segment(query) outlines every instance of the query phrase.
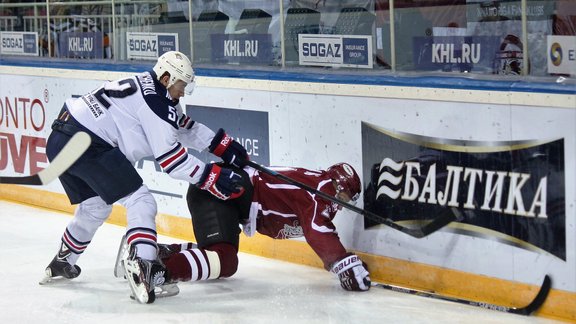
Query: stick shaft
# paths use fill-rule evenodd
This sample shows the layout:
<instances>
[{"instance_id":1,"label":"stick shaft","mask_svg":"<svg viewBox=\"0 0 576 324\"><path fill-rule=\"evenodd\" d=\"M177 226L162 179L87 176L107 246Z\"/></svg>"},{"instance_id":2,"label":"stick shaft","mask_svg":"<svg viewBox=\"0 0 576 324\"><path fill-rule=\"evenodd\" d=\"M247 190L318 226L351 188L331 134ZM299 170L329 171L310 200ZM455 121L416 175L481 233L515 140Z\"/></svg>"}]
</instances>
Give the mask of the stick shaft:
<instances>
[{"instance_id":1,"label":"stick shaft","mask_svg":"<svg viewBox=\"0 0 576 324\"><path fill-rule=\"evenodd\" d=\"M434 220L430 223L421 228L410 228L399 225L384 217L363 209L320 191L307 185L261 165L249 160L247 165L257 170L268 174L278 178L288 183L296 186L309 192L317 195L364 216L369 219L378 223L383 224L400 231L406 234L417 238L421 238L445 226L456 219L452 214L443 215Z\"/></svg>"}]
</instances>

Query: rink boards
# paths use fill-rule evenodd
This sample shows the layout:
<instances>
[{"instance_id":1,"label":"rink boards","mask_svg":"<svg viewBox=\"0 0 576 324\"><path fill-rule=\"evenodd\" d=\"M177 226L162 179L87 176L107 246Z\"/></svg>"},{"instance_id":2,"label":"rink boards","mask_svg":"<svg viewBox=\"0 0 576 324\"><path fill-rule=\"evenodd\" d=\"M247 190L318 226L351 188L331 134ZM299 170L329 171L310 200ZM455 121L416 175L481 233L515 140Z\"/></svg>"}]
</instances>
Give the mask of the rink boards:
<instances>
[{"instance_id":1,"label":"rink boards","mask_svg":"<svg viewBox=\"0 0 576 324\"><path fill-rule=\"evenodd\" d=\"M365 199L373 212L384 214L406 225L428 219L444 210L457 210L464 220L424 239L415 239L381 225L365 222L360 216L344 210L335 219L344 246L362 255L369 262L372 279L505 305L523 305L531 299L545 274L552 276L554 289L539 314L576 320L576 243L573 229L575 225L576 97L573 87L557 87L536 91L521 83L477 83L454 87L431 86L424 78L401 84L392 82L376 84L340 83L327 77L327 82L303 82L293 78L233 77L200 71L195 92L180 103L193 118L213 128L223 127L245 145L254 161L268 165L290 165L324 169L335 162L348 161L359 171L363 180ZM44 150L51 123L67 97L91 91L105 80L132 75L128 73L0 66L0 171L4 175L29 175L48 165ZM193 237L184 196L188 185L171 179L150 159L135 164L147 185L155 194L159 206L158 227L161 233L185 239ZM242 237L241 250L251 253L321 267L320 261L302 240L277 241L260 236L253 238ZM44 187L0 186L0 197L60 210L73 211L58 182ZM125 224L123 210L116 208L110 222ZM197 154L204 160L215 159L207 154Z\"/></svg>"}]
</instances>

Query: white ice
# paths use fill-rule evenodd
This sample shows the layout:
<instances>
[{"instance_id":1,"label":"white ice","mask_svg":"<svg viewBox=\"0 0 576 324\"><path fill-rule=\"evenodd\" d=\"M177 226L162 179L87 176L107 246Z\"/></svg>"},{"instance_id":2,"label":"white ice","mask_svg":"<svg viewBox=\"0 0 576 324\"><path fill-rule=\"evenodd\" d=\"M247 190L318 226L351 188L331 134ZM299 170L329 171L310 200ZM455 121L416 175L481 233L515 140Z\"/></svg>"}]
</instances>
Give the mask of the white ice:
<instances>
[{"instance_id":1,"label":"white ice","mask_svg":"<svg viewBox=\"0 0 576 324\"><path fill-rule=\"evenodd\" d=\"M4 291L0 297L0 323L84 324L97 323L101 324L126 323L138 324L153 323L387 323L554 323L542 318L516 315L375 288L363 293L344 291L330 273L321 269L278 261L241 253L239 270L232 278L205 282L179 283L181 292L177 296L159 299L153 304L143 305L131 300L127 281L113 277L113 267L119 242L125 228L108 224L100 228L89 247L77 262L83 271L77 279L48 286L41 286L37 283L43 277L44 269L56 253L61 236L71 216L66 214L0 200L0 250L2 287ZM163 243L180 241L160 235L159 241Z\"/></svg>"}]
</instances>

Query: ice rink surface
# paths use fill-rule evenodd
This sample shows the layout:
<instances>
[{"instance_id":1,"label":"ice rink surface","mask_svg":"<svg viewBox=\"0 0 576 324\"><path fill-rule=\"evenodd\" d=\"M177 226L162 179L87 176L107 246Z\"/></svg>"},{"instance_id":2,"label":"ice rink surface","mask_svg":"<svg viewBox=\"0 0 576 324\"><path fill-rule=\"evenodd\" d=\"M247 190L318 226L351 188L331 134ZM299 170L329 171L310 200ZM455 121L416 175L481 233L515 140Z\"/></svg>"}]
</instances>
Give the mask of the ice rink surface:
<instances>
[{"instance_id":1,"label":"ice rink surface","mask_svg":"<svg viewBox=\"0 0 576 324\"><path fill-rule=\"evenodd\" d=\"M179 283L180 295L159 299L153 304L143 305L131 300L127 281L113 277L113 267L120 239L124 231L122 227L106 224L98 231L91 244L77 263L83 270L77 279L48 286L39 286L45 268L57 251L61 235L70 219L70 215L0 200L0 257L1 261L0 274L4 291L0 299L0 323L84 324L97 323L101 324L126 323L136 324L157 323L454 323L559 323L548 319L510 314L374 288L367 292L348 292L341 289L337 280L329 273L321 269L282 262L241 253L239 269L233 278L212 281ZM159 236L160 243L179 242L169 237Z\"/></svg>"}]
</instances>

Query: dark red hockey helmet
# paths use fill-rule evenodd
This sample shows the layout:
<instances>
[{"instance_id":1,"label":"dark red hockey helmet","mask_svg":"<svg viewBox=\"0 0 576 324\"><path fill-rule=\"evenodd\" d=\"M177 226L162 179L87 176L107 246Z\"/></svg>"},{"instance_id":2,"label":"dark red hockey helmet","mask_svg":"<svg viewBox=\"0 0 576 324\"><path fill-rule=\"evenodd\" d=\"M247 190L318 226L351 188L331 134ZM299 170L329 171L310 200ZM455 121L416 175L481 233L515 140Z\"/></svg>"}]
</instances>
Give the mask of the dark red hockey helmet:
<instances>
[{"instance_id":1,"label":"dark red hockey helmet","mask_svg":"<svg viewBox=\"0 0 576 324\"><path fill-rule=\"evenodd\" d=\"M357 173L354 168L350 165L346 163L338 163L329 167L326 171L332 180L336 182L337 193L343 191L350 197L352 201L356 201L359 198L361 190L361 182L359 177Z\"/></svg>"}]
</instances>

